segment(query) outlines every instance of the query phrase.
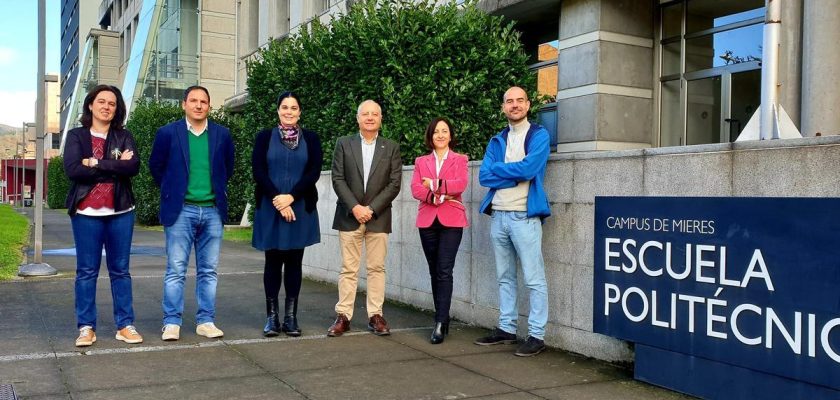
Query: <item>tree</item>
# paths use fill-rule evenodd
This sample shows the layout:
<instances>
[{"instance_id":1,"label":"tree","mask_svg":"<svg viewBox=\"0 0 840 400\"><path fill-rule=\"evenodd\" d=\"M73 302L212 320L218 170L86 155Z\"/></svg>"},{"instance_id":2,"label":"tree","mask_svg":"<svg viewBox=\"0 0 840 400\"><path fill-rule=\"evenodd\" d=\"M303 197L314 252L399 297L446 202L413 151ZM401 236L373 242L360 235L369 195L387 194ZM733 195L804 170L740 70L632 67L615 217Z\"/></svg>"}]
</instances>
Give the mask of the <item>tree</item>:
<instances>
[{"instance_id":1,"label":"tree","mask_svg":"<svg viewBox=\"0 0 840 400\"><path fill-rule=\"evenodd\" d=\"M65 207L65 203L66 197L69 191L70 183L69 179L65 173L63 163L63 157L58 156L49 160L47 170L47 180L48 184L47 197L47 206L52 209L60 209Z\"/></svg>"},{"instance_id":2,"label":"tree","mask_svg":"<svg viewBox=\"0 0 840 400\"><path fill-rule=\"evenodd\" d=\"M519 85L534 93L536 79L527 66L528 58L519 41L519 34L500 17L489 15L478 9L474 0L460 7L453 2L438 6L436 1L386 0L368 0L355 3L346 14L334 19L328 27L314 20L310 29L303 27L300 32L286 39L272 41L248 67L249 100L245 109L247 124L253 131L277 125L275 96L286 90L294 90L302 100L302 125L319 133L326 154L324 168L328 169L335 141L339 137L359 131L355 117L357 104L366 99L373 99L383 107L382 135L400 141L404 164L410 164L416 156L426 153L423 138L425 127L432 118L442 116L451 120L459 143L456 150L467 154L473 159L480 159L489 138L505 125L500 108L502 95L510 85Z\"/></svg>"}]
</instances>

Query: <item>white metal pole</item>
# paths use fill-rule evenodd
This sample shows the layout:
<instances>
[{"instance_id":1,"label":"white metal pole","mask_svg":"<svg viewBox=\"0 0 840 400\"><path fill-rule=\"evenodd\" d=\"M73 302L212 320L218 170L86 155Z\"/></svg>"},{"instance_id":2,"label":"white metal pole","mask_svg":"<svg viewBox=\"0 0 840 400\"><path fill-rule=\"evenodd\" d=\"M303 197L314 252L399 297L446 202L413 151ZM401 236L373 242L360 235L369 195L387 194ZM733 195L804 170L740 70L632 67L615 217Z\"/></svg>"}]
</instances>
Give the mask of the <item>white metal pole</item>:
<instances>
[{"instance_id":1,"label":"white metal pole","mask_svg":"<svg viewBox=\"0 0 840 400\"><path fill-rule=\"evenodd\" d=\"M778 105L778 74L781 12L781 0L766 0L766 13L763 34L762 75L760 129L760 140L779 139L778 131L775 127L775 119L774 114Z\"/></svg>"}]
</instances>

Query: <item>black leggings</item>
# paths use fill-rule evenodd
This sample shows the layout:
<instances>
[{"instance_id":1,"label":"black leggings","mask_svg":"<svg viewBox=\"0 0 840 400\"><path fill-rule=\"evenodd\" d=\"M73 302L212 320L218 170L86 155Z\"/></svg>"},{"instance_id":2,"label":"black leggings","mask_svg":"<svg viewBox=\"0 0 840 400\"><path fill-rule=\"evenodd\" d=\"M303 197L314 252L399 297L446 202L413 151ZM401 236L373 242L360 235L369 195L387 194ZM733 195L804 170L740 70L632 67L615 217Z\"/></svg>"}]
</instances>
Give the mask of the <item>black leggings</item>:
<instances>
[{"instance_id":1,"label":"black leggings","mask_svg":"<svg viewBox=\"0 0 840 400\"><path fill-rule=\"evenodd\" d=\"M278 296L280 288L285 280L285 292L286 297L298 297L300 291L302 278L302 262L304 249L281 250L272 249L265 251L264 282L264 286L266 298L274 298Z\"/></svg>"},{"instance_id":2,"label":"black leggings","mask_svg":"<svg viewBox=\"0 0 840 400\"><path fill-rule=\"evenodd\" d=\"M443 226L436 218L432 225L427 228L418 228L421 242L429 267L435 312L435 322L445 322L449 321L449 316L453 286L453 271L456 257L463 233L463 228Z\"/></svg>"}]
</instances>

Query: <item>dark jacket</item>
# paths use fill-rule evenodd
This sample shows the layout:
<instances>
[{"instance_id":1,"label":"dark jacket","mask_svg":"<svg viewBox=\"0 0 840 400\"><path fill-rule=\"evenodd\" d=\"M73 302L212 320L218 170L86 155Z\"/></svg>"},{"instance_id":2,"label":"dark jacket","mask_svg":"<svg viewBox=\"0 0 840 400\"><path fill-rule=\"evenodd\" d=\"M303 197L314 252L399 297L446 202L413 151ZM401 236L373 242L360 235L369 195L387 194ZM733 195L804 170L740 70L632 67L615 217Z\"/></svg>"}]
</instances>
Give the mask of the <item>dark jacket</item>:
<instances>
[{"instance_id":1,"label":"dark jacket","mask_svg":"<svg viewBox=\"0 0 840 400\"><path fill-rule=\"evenodd\" d=\"M303 201L306 212L311 212L315 210L318 199L316 184L320 177L323 160L323 152L320 140L316 133L305 129L300 130L307 145L307 159L303 175L289 193L280 193L269 177L267 155L271 141L271 134L279 134L278 128L260 130L255 139L252 155L252 171L255 184L255 200L256 208L260 207L263 195L270 200L280 194L290 194L298 201Z\"/></svg>"},{"instance_id":2,"label":"dark jacket","mask_svg":"<svg viewBox=\"0 0 840 400\"><path fill-rule=\"evenodd\" d=\"M364 187L362 150L360 133L338 138L335 147L332 168L332 183L338 199L332 228L341 231L355 231L360 225L351 212L352 208L359 204L372 207L374 218L366 223L366 229L371 232L390 233L392 215L391 211L392 203L399 193L402 179L402 164L399 144L380 135L377 139L368 181L367 188Z\"/></svg>"},{"instance_id":3,"label":"dark jacket","mask_svg":"<svg viewBox=\"0 0 840 400\"><path fill-rule=\"evenodd\" d=\"M130 178L138 174L140 163L140 157L132 134L127 130L110 130L105 142L105 154L96 167L87 167L82 164L82 159L93 157L92 140L89 128L77 127L68 132L65 140L64 153L64 170L71 183L65 203L69 215L75 215L77 206L97 183L114 183L114 207L117 212L126 210L134 206L134 197ZM117 151L122 152L130 149L135 153L131 160L118 160Z\"/></svg>"},{"instance_id":4,"label":"dark jacket","mask_svg":"<svg viewBox=\"0 0 840 400\"><path fill-rule=\"evenodd\" d=\"M149 161L150 172L161 193L159 219L164 226L170 226L175 223L183 207L188 184L189 170L189 141L186 120L181 119L158 129L154 141ZM208 120L207 132L211 174L211 184L215 197L215 205L223 223L227 220L227 212L228 206L226 186L233 173L234 163L234 145L228 129Z\"/></svg>"}]
</instances>

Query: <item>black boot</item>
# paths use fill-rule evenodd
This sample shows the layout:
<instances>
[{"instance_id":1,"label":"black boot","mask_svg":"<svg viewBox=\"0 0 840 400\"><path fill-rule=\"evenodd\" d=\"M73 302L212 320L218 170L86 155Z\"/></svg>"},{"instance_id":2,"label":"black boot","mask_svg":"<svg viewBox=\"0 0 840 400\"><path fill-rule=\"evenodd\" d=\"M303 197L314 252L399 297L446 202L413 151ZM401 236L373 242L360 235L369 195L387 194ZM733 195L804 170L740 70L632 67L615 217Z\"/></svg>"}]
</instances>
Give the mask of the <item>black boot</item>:
<instances>
[{"instance_id":1,"label":"black boot","mask_svg":"<svg viewBox=\"0 0 840 400\"><path fill-rule=\"evenodd\" d=\"M266 298L266 308L267 320L264 329L264 336L269 337L278 336L281 330L279 319L279 301L275 296L274 298Z\"/></svg>"},{"instance_id":2,"label":"black boot","mask_svg":"<svg viewBox=\"0 0 840 400\"><path fill-rule=\"evenodd\" d=\"M282 327L282 331L286 333L287 336L295 336L293 337L301 336L301 331L298 325L297 316L297 310L298 298L285 297L285 312L284 321Z\"/></svg>"},{"instance_id":3,"label":"black boot","mask_svg":"<svg viewBox=\"0 0 840 400\"><path fill-rule=\"evenodd\" d=\"M448 335L449 329L449 321L448 318L446 322L436 322L433 330L431 334L430 341L431 344L439 344L443 342L446 335Z\"/></svg>"}]
</instances>

